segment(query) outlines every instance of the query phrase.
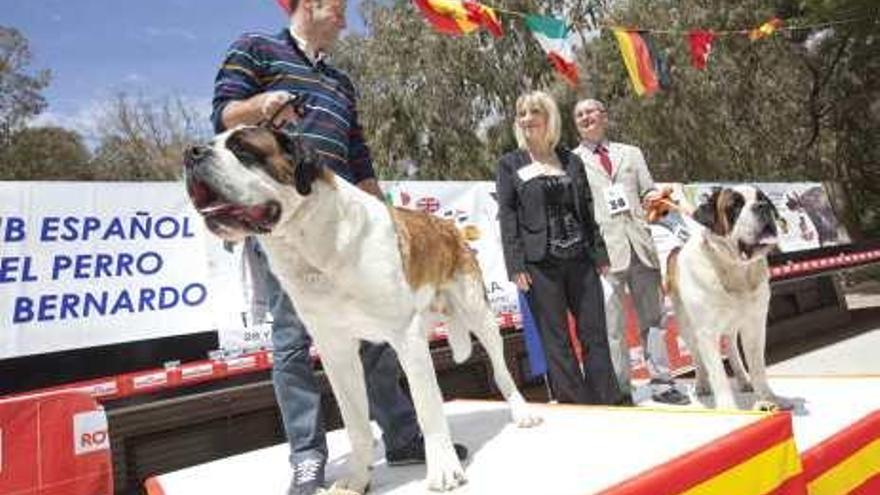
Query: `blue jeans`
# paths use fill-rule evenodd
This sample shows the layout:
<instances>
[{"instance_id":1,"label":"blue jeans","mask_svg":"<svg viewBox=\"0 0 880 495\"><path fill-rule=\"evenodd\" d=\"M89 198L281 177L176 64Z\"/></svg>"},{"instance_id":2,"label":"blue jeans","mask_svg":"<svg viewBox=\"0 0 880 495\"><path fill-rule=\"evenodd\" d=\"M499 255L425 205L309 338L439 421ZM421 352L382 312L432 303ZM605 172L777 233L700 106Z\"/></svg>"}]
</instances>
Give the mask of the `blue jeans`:
<instances>
[{"instance_id":1,"label":"blue jeans","mask_svg":"<svg viewBox=\"0 0 880 495\"><path fill-rule=\"evenodd\" d=\"M290 462L295 465L303 460L319 458L323 463L327 458L327 446L321 412L321 394L309 355L311 340L291 301L269 269L266 257L256 243L249 243L255 247L249 259L265 268L265 281L270 311L273 316L272 333L274 365L272 375L275 392L291 451ZM388 344L361 343L360 353L364 368L371 416L381 427L386 451L399 449L411 443L420 433L412 402L402 389L399 381L400 369L395 353Z\"/></svg>"}]
</instances>

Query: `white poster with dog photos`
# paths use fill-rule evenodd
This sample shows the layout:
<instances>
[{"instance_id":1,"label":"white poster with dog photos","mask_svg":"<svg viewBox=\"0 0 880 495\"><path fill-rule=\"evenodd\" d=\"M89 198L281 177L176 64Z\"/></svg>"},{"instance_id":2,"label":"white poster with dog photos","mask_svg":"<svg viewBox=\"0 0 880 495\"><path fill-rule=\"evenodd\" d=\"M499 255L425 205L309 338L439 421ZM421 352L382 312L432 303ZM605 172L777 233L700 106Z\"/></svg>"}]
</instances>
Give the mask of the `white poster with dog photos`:
<instances>
[{"instance_id":1,"label":"white poster with dog photos","mask_svg":"<svg viewBox=\"0 0 880 495\"><path fill-rule=\"evenodd\" d=\"M850 238L843 223L838 220L834 212L831 202L823 185L816 182L804 182L802 183L760 183L754 184L771 200L779 215L778 230L779 250L784 253L807 250L850 243ZM690 204L695 207L701 204L714 187L729 185L731 183L697 183L684 185L684 194Z\"/></svg>"}]
</instances>

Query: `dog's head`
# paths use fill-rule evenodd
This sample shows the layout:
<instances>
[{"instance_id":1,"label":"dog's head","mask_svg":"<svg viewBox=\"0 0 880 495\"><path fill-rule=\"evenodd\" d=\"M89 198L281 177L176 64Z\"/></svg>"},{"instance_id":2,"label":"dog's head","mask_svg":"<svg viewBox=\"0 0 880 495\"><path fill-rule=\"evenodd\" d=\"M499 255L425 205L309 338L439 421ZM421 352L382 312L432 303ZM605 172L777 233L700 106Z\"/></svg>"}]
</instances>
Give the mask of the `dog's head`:
<instances>
[{"instance_id":1,"label":"dog's head","mask_svg":"<svg viewBox=\"0 0 880 495\"><path fill-rule=\"evenodd\" d=\"M333 181L333 174L319 165L315 154L296 137L279 130L258 126L240 126L217 135L209 144L192 146L186 151L184 159L187 191L195 207L204 218L209 229L222 238L229 240L239 240L250 234L268 234L295 211L304 198L310 194L317 179Z\"/></svg>"},{"instance_id":2,"label":"dog's head","mask_svg":"<svg viewBox=\"0 0 880 495\"><path fill-rule=\"evenodd\" d=\"M749 261L765 255L773 249L778 242L777 223L780 217L775 207L763 192L752 186L738 186L734 187L715 188L694 213L694 219L706 227L712 235L721 238L737 251L742 261Z\"/></svg>"}]
</instances>

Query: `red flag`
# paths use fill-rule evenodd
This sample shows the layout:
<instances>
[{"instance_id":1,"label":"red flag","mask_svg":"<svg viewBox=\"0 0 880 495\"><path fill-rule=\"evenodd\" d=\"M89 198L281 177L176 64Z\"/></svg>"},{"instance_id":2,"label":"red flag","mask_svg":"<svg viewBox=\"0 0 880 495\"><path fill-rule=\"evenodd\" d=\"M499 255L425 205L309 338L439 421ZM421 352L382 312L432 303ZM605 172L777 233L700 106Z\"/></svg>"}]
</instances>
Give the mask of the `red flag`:
<instances>
[{"instance_id":1,"label":"red flag","mask_svg":"<svg viewBox=\"0 0 880 495\"><path fill-rule=\"evenodd\" d=\"M716 36L712 31L700 30L691 30L688 34L688 39L691 55L691 62L694 67L701 70L705 69L712 48L712 44Z\"/></svg>"}]
</instances>

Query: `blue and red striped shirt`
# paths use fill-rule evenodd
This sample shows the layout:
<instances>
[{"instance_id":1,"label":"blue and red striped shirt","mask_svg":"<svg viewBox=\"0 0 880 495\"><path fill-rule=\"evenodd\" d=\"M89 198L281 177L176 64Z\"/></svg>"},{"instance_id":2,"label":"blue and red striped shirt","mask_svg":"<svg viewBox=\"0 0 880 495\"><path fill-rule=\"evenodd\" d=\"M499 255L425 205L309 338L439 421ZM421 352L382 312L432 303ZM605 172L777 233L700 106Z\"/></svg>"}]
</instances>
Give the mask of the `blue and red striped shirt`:
<instances>
[{"instance_id":1,"label":"blue and red striped shirt","mask_svg":"<svg viewBox=\"0 0 880 495\"><path fill-rule=\"evenodd\" d=\"M313 63L299 47L288 30L273 35L249 33L242 36L232 44L217 75L214 92L212 119L216 133L225 130L221 117L223 109L230 101L243 100L262 92L276 90L286 91L303 97L305 115L298 125L290 125L289 130L303 136L323 160L323 164L350 182L355 183L375 177L372 160L357 117L355 89L347 75L321 60Z\"/></svg>"}]
</instances>

